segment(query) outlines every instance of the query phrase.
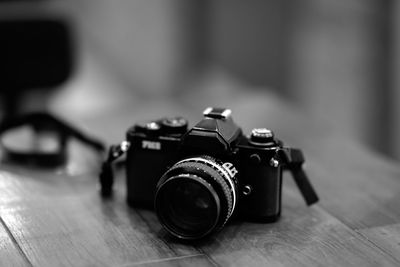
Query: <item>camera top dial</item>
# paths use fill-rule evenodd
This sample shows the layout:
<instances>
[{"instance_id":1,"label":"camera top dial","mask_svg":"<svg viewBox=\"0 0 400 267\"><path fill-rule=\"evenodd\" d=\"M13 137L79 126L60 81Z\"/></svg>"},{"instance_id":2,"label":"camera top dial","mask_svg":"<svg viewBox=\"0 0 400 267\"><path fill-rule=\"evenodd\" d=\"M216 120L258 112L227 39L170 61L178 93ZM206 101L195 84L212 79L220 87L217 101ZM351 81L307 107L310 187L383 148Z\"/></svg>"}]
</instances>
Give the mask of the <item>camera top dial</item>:
<instances>
[{"instance_id":1,"label":"camera top dial","mask_svg":"<svg viewBox=\"0 0 400 267\"><path fill-rule=\"evenodd\" d=\"M274 145L276 144L276 141L274 137L274 132L266 128L254 128L251 133L249 140L250 144L257 146L262 146L264 147Z\"/></svg>"},{"instance_id":2,"label":"camera top dial","mask_svg":"<svg viewBox=\"0 0 400 267\"><path fill-rule=\"evenodd\" d=\"M182 134L186 133L188 126L188 121L185 119L181 117L172 117L168 118L165 118L161 120L161 127L164 132L168 134Z\"/></svg>"}]
</instances>

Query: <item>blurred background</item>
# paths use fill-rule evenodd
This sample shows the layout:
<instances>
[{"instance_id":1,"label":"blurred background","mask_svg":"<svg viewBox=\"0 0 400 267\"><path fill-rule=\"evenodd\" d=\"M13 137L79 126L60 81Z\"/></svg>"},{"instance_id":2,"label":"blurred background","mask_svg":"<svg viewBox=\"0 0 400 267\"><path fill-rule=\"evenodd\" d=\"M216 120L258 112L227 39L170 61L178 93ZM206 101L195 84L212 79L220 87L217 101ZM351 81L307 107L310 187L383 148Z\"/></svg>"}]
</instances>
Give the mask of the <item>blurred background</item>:
<instances>
[{"instance_id":1,"label":"blurred background","mask_svg":"<svg viewBox=\"0 0 400 267\"><path fill-rule=\"evenodd\" d=\"M204 92L209 95L217 94L222 98L234 97L238 90L250 94L266 93L280 98L301 110L312 119L323 121L342 134L354 139L383 154L400 160L400 121L398 117L400 110L400 5L399 1L361 0L308 0L300 1L254 0L243 1L237 0L112 0L0 0L0 7L0 69L3 82L0 94L2 101L2 114L24 110L49 109L76 116L87 116L104 114L113 109L122 101L126 104L152 99L164 100L184 97L181 104L191 100L197 103ZM38 20L46 22L36 27L27 26ZM18 31L9 24L23 21ZM218 89L221 78L226 89ZM25 84L16 82L22 80L32 81ZM28 40L21 37L29 33Z\"/></svg>"}]
</instances>

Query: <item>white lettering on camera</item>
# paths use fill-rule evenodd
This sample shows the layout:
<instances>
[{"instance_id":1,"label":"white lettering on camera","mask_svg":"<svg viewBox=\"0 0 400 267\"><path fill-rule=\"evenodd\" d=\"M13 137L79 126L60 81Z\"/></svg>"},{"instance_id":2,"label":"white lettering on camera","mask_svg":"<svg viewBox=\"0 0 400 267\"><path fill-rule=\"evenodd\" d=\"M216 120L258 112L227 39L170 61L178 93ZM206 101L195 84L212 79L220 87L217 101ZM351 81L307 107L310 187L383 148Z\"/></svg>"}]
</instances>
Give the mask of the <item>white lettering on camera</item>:
<instances>
[{"instance_id":1,"label":"white lettering on camera","mask_svg":"<svg viewBox=\"0 0 400 267\"><path fill-rule=\"evenodd\" d=\"M229 162L227 162L223 164L223 167L228 171L232 178L233 177L238 173L238 171L234 165L233 167L233 164Z\"/></svg>"},{"instance_id":2,"label":"white lettering on camera","mask_svg":"<svg viewBox=\"0 0 400 267\"><path fill-rule=\"evenodd\" d=\"M142 148L144 149L161 150L161 143L159 142L144 140L142 142Z\"/></svg>"}]
</instances>

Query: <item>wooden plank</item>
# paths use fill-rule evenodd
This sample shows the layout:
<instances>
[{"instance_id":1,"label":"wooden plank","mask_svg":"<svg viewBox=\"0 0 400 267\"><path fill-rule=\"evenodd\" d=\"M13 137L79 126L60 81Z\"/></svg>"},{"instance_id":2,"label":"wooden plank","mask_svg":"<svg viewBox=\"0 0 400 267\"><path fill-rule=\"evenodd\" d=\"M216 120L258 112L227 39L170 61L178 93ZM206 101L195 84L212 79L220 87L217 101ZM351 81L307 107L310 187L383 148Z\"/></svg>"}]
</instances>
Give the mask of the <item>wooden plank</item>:
<instances>
[{"instance_id":1,"label":"wooden plank","mask_svg":"<svg viewBox=\"0 0 400 267\"><path fill-rule=\"evenodd\" d=\"M10 234L4 226L2 219L0 218L1 221L0 226L0 266L32 266L31 264L24 254L15 242Z\"/></svg>"},{"instance_id":2,"label":"wooden plank","mask_svg":"<svg viewBox=\"0 0 400 267\"><path fill-rule=\"evenodd\" d=\"M309 150L309 160L308 170L311 177L315 177L313 180L318 190L321 197L321 205L329 212L353 229L360 229L381 226L396 223L400 221L400 211L397 203L400 203L400 185L398 177L400 177L400 170L396 165L385 162L380 158L371 156L370 152L344 140L336 140L332 138L327 138L315 145L320 145L319 150L325 149L328 153L320 153Z\"/></svg>"},{"instance_id":3,"label":"wooden plank","mask_svg":"<svg viewBox=\"0 0 400 267\"><path fill-rule=\"evenodd\" d=\"M184 266L191 266L195 267L199 266L218 266L211 262L207 256L203 255L195 255L193 256L186 256L173 258L158 260L140 263L134 264L128 266L138 266L143 267L147 266L156 267L163 267Z\"/></svg>"},{"instance_id":4,"label":"wooden plank","mask_svg":"<svg viewBox=\"0 0 400 267\"><path fill-rule=\"evenodd\" d=\"M235 221L227 225L223 231L202 242L193 244L199 251L205 253L217 264L223 266L233 265L238 266L309 266L320 265L355 266L374 266L378 265L389 266L396 266L400 263L390 258L388 254L383 253L379 247L372 244L318 206L307 208L302 201L297 201L297 192L289 188L284 190L283 216L277 223L267 224L240 222ZM176 244L176 240L171 238L159 224L154 213L150 211L141 210L140 212L154 232L158 232L160 237L170 244Z\"/></svg>"},{"instance_id":5,"label":"wooden plank","mask_svg":"<svg viewBox=\"0 0 400 267\"><path fill-rule=\"evenodd\" d=\"M221 266L233 265L238 266L366 266L398 266L400 261L395 260L371 243L327 213L318 205L308 208L301 203L296 203L287 192L282 219L278 222L273 224L264 224L240 222L236 222L228 226L220 233L207 242L199 245L199 250L209 255L211 259Z\"/></svg>"},{"instance_id":6,"label":"wooden plank","mask_svg":"<svg viewBox=\"0 0 400 267\"><path fill-rule=\"evenodd\" d=\"M382 249L385 253L389 254L398 261L400 261L400 224L391 225L360 230L359 232L364 236L371 242Z\"/></svg>"},{"instance_id":7,"label":"wooden plank","mask_svg":"<svg viewBox=\"0 0 400 267\"><path fill-rule=\"evenodd\" d=\"M3 182L0 186L5 195L0 200L0 214L24 253L34 266L49 266L68 265L72 266L93 265L99 265L114 266L200 254L197 250L191 247L169 244L160 239L157 233L151 231L140 215L126 205L123 193L117 194L114 200L105 202L101 199L95 186L97 181L91 177L68 177L64 175L48 175L38 172L31 172L29 177L5 172L0 173ZM123 187L118 185L116 190Z\"/></svg>"}]
</instances>

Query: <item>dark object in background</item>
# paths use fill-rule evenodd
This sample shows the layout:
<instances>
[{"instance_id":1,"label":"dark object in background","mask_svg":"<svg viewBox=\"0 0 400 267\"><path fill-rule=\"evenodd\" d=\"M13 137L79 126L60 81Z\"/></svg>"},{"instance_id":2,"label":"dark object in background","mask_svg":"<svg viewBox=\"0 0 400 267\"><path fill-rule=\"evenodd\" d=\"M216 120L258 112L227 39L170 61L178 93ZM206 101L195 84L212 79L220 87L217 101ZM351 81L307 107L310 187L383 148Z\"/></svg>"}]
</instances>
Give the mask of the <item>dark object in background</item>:
<instances>
[{"instance_id":1,"label":"dark object in background","mask_svg":"<svg viewBox=\"0 0 400 267\"><path fill-rule=\"evenodd\" d=\"M104 144L100 141L93 137L88 135L71 125L50 114L41 112L36 112L25 115L12 117L3 121L0 125L0 145L3 150L6 161L27 165L43 167L57 167L66 163L67 159L67 147L68 142L72 137L93 148L102 154L105 150ZM26 144L22 144L18 138L14 138L16 134L15 130L22 127L28 127L35 133L34 138L35 140L26 146Z\"/></svg>"},{"instance_id":2,"label":"dark object in background","mask_svg":"<svg viewBox=\"0 0 400 267\"><path fill-rule=\"evenodd\" d=\"M221 229L233 214L244 220L267 222L275 222L281 215L281 197L282 171L287 168L291 171L300 190L308 205L318 202L318 198L302 168L304 157L299 149L284 147L282 142L274 137L272 131L262 128L253 130L250 137L243 135L241 128L236 125L230 115L231 111L227 109L209 108L204 111L205 118L187 132L187 121L182 118L167 118L134 125L127 133L127 140L120 145L111 147L108 161L104 163L100 179L103 194L111 194L112 179L111 162L126 152L127 186L127 200L130 205L136 207L155 208L158 218L166 230L174 236L183 239L199 239Z\"/></svg>"},{"instance_id":3,"label":"dark object in background","mask_svg":"<svg viewBox=\"0 0 400 267\"><path fill-rule=\"evenodd\" d=\"M5 116L11 116L17 111L19 98L25 90L40 89L50 90L61 84L70 76L72 68L72 49L70 33L68 28L64 21L53 19L23 19L21 20L12 20L0 21L0 84L3 101L5 105Z\"/></svg>"},{"instance_id":4,"label":"dark object in background","mask_svg":"<svg viewBox=\"0 0 400 267\"><path fill-rule=\"evenodd\" d=\"M0 20L0 75L1 99L4 103L2 112L4 112L0 125L0 145L4 151L5 161L10 161L25 165L36 165L42 167L54 167L65 163L67 158L66 144L70 137L74 137L94 147L100 151L104 150L102 142L87 136L58 118L45 112L36 113L20 114L24 98L28 91L37 90L51 91L63 83L70 77L73 66L73 50L69 28L64 20L53 18L38 18L34 19L17 19Z\"/></svg>"}]
</instances>

